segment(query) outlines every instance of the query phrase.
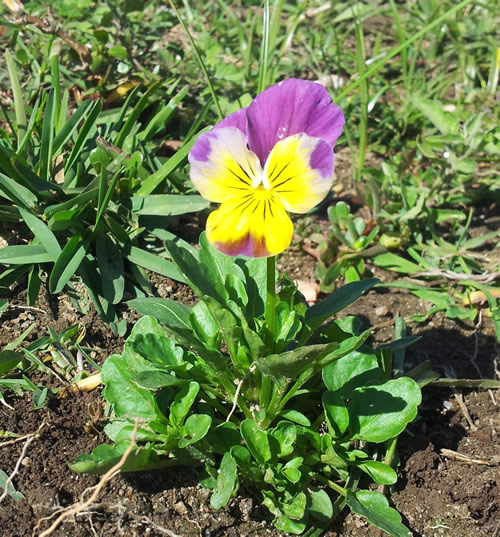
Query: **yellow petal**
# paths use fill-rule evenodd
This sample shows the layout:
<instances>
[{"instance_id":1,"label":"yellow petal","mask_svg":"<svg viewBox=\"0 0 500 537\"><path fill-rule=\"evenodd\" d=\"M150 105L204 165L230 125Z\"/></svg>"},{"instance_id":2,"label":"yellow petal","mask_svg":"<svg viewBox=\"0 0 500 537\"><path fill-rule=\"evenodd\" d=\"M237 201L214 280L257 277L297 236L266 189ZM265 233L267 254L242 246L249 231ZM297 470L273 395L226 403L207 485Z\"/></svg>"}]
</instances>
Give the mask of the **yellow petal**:
<instances>
[{"instance_id":1,"label":"yellow petal","mask_svg":"<svg viewBox=\"0 0 500 537\"><path fill-rule=\"evenodd\" d=\"M281 200L288 211L296 213L303 213L307 212L324 199L330 190L333 182L333 150L327 142L319 138L310 137L302 133L285 138L275 145L266 162L264 170L265 176L264 185L272 190Z\"/></svg>"},{"instance_id":2,"label":"yellow petal","mask_svg":"<svg viewBox=\"0 0 500 537\"><path fill-rule=\"evenodd\" d=\"M190 170L190 177L195 187L205 199L214 202L221 203L233 197L243 195L247 191L261 182L262 170L257 156L247 148L247 138L240 130L234 127L216 129L208 133L202 134L189 154Z\"/></svg>"},{"instance_id":3,"label":"yellow petal","mask_svg":"<svg viewBox=\"0 0 500 537\"><path fill-rule=\"evenodd\" d=\"M223 253L229 255L244 255L250 257L265 257L277 255L288 247L291 241L293 233L293 225L280 200L271 192L262 187L258 187L241 196L224 201L219 209L211 213L207 221L207 237L214 247Z\"/></svg>"}]
</instances>

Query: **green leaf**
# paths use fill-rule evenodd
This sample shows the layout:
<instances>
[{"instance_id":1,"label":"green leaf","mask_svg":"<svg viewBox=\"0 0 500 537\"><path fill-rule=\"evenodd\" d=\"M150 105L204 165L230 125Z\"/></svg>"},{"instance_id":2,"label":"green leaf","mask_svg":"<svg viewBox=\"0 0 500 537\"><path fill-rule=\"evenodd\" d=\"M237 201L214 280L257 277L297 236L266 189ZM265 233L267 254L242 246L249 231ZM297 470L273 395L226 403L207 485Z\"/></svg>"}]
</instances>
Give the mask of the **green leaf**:
<instances>
[{"instance_id":1,"label":"green leaf","mask_svg":"<svg viewBox=\"0 0 500 537\"><path fill-rule=\"evenodd\" d=\"M53 142L53 156L57 155L59 151L69 139L78 126L83 117L85 116L90 107L94 104L92 100L87 100L81 104L78 108L64 124L55 138Z\"/></svg>"},{"instance_id":2,"label":"green leaf","mask_svg":"<svg viewBox=\"0 0 500 537\"><path fill-rule=\"evenodd\" d=\"M179 271L178 267L173 263L164 258L134 246L126 245L121 248L123 256L131 262L140 266L169 278L170 278L186 284L186 281Z\"/></svg>"},{"instance_id":3,"label":"green leaf","mask_svg":"<svg viewBox=\"0 0 500 537\"><path fill-rule=\"evenodd\" d=\"M219 509L227 504L236 491L238 481L237 466L235 458L228 452L223 456L217 478L217 485L215 490L210 499L210 504L213 509Z\"/></svg>"},{"instance_id":4,"label":"green leaf","mask_svg":"<svg viewBox=\"0 0 500 537\"><path fill-rule=\"evenodd\" d=\"M9 481L7 488L7 494L13 498L16 502L21 500L26 497L20 492L16 491L11 481ZM0 489L5 490L6 486L9 476L0 468Z\"/></svg>"},{"instance_id":5,"label":"green leaf","mask_svg":"<svg viewBox=\"0 0 500 537\"><path fill-rule=\"evenodd\" d=\"M141 186L137 192L137 195L142 196L151 194L168 176L172 172L185 160L196 141L197 137L193 137L189 142L184 144L175 154L150 176L141 182ZM198 136L204 132L208 131L209 127L199 132Z\"/></svg>"},{"instance_id":6,"label":"green leaf","mask_svg":"<svg viewBox=\"0 0 500 537\"><path fill-rule=\"evenodd\" d=\"M45 108L42 128L40 152L39 156L40 160L40 176L43 180L48 181L50 180L50 168L54 133L55 117L55 89L52 89L49 94Z\"/></svg>"},{"instance_id":7,"label":"green leaf","mask_svg":"<svg viewBox=\"0 0 500 537\"><path fill-rule=\"evenodd\" d=\"M172 300L153 297L148 298L134 299L127 302L129 306L137 311L142 315L150 315L159 321L166 329L170 333L179 338L179 342L183 342L189 345L197 346L201 347L200 343L194 335L191 328L190 315L191 308L179 302Z\"/></svg>"},{"instance_id":8,"label":"green leaf","mask_svg":"<svg viewBox=\"0 0 500 537\"><path fill-rule=\"evenodd\" d=\"M19 206L19 211L26 224L51 257L53 262L56 262L61 253L61 249L56 237L44 222L34 215L20 207Z\"/></svg>"},{"instance_id":9,"label":"green leaf","mask_svg":"<svg viewBox=\"0 0 500 537\"><path fill-rule=\"evenodd\" d=\"M11 83L11 86L14 98L14 106L17 124L16 126L18 145L19 147L23 138L26 133L27 123L24 101L24 95L18 80L15 61L8 49L5 52L5 58Z\"/></svg>"},{"instance_id":10,"label":"green leaf","mask_svg":"<svg viewBox=\"0 0 500 537\"><path fill-rule=\"evenodd\" d=\"M166 216L179 215L194 212L198 212L210 206L208 201L198 195L176 195L162 194L160 195L138 196L131 197L125 204L128 207L136 214L141 215L159 215Z\"/></svg>"},{"instance_id":11,"label":"green leaf","mask_svg":"<svg viewBox=\"0 0 500 537\"><path fill-rule=\"evenodd\" d=\"M33 265L29 273L28 278L27 297L26 301L28 306L33 306L37 301L42 281L40 277L40 271L38 265Z\"/></svg>"},{"instance_id":12,"label":"green leaf","mask_svg":"<svg viewBox=\"0 0 500 537\"><path fill-rule=\"evenodd\" d=\"M344 398L349 398L354 389L374 382L380 380L381 374L376 354L368 351L370 350L364 347L362 351L355 351L330 364L323 369L322 374L323 380L327 389L336 392Z\"/></svg>"},{"instance_id":13,"label":"green leaf","mask_svg":"<svg viewBox=\"0 0 500 537\"><path fill-rule=\"evenodd\" d=\"M462 248L468 250L477 248L481 246L486 242L499 236L500 234L500 230L496 230L498 231L489 232L467 240L462 243Z\"/></svg>"},{"instance_id":14,"label":"green leaf","mask_svg":"<svg viewBox=\"0 0 500 537\"><path fill-rule=\"evenodd\" d=\"M201 301L191 308L190 317L190 323L198 339L208 348L214 350L220 350L220 332L217 324L204 301Z\"/></svg>"},{"instance_id":15,"label":"green leaf","mask_svg":"<svg viewBox=\"0 0 500 537\"><path fill-rule=\"evenodd\" d=\"M0 173L0 196L1 196L9 200L19 207L35 209L37 205L37 197L29 189L15 181L14 178L10 178L2 173Z\"/></svg>"},{"instance_id":16,"label":"green leaf","mask_svg":"<svg viewBox=\"0 0 500 537\"><path fill-rule=\"evenodd\" d=\"M297 436L297 428L295 425L285 422L280 422L277 428L271 430L270 433L272 437L278 441L279 445L279 452L276 453L276 449L273 449L275 456L282 458L292 454L295 448ZM301 457L301 463L303 460Z\"/></svg>"},{"instance_id":17,"label":"green leaf","mask_svg":"<svg viewBox=\"0 0 500 537\"><path fill-rule=\"evenodd\" d=\"M369 460L367 461L363 461L356 464L358 468L359 468L370 476L377 484L384 485L391 485L397 483L397 474L393 468L386 464L378 461Z\"/></svg>"},{"instance_id":18,"label":"green leaf","mask_svg":"<svg viewBox=\"0 0 500 537\"><path fill-rule=\"evenodd\" d=\"M270 377L279 384L296 379L301 373L310 367L318 363L339 347L339 343L331 343L300 347L296 349L278 354L273 354L257 360L256 364L258 369L265 375Z\"/></svg>"},{"instance_id":19,"label":"green leaf","mask_svg":"<svg viewBox=\"0 0 500 537\"><path fill-rule=\"evenodd\" d=\"M123 355L112 355L104 363L102 369L102 380L105 387L104 393L106 400L114 405L115 412L118 417L125 417L129 419L142 418L151 421L157 420L166 423L166 418L159 408L153 394L149 391L138 386L133 380L140 372L152 369L150 363L134 353L128 352L126 348Z\"/></svg>"},{"instance_id":20,"label":"green leaf","mask_svg":"<svg viewBox=\"0 0 500 537\"><path fill-rule=\"evenodd\" d=\"M12 350L4 350L0 352L0 376L15 368L18 364L23 358L23 354L16 352Z\"/></svg>"},{"instance_id":21,"label":"green leaf","mask_svg":"<svg viewBox=\"0 0 500 537\"><path fill-rule=\"evenodd\" d=\"M134 379L138 386L150 390L157 390L165 387L182 385L187 383L187 380L181 379L163 371L162 371L152 369L148 371L140 371Z\"/></svg>"},{"instance_id":22,"label":"green leaf","mask_svg":"<svg viewBox=\"0 0 500 537\"><path fill-rule=\"evenodd\" d=\"M183 438L179 440L178 445L179 448L183 448L187 446L195 443L202 439L207 433L212 423L212 419L209 415L203 414L193 414L187 418L182 431Z\"/></svg>"},{"instance_id":23,"label":"green leaf","mask_svg":"<svg viewBox=\"0 0 500 537\"><path fill-rule=\"evenodd\" d=\"M458 134L459 130L459 122L457 116L453 113L444 111L444 107L442 101L431 100L415 95L413 95L411 100L413 105L438 128L441 133L446 134Z\"/></svg>"},{"instance_id":24,"label":"green leaf","mask_svg":"<svg viewBox=\"0 0 500 537\"><path fill-rule=\"evenodd\" d=\"M252 319L257 318L264 313L264 306L266 299L267 271L267 262L265 258L255 258L237 257L234 262L240 266L245 275L246 288L248 299L248 304L246 308L247 314L247 318Z\"/></svg>"},{"instance_id":25,"label":"green leaf","mask_svg":"<svg viewBox=\"0 0 500 537\"><path fill-rule=\"evenodd\" d=\"M88 186L86 190L80 194L72 197L66 201L58 204L49 206L45 209L44 213L47 218L52 218L55 214L65 210L69 210L76 206L80 206L90 201L97 201L98 193L99 189ZM92 185L95 184L93 181Z\"/></svg>"},{"instance_id":26,"label":"green leaf","mask_svg":"<svg viewBox=\"0 0 500 537\"><path fill-rule=\"evenodd\" d=\"M51 293L59 293L76 272L85 256L88 245L80 236L75 235L68 241L58 258L51 272L49 280L49 289Z\"/></svg>"},{"instance_id":27,"label":"green leaf","mask_svg":"<svg viewBox=\"0 0 500 537\"><path fill-rule=\"evenodd\" d=\"M354 438L372 442L383 442L400 434L417 415L417 408L421 401L421 392L416 382L408 377L401 377L394 380L390 380L382 384L368 386L357 388L353 393L348 406L350 418L350 428L354 434Z\"/></svg>"},{"instance_id":28,"label":"green leaf","mask_svg":"<svg viewBox=\"0 0 500 537\"><path fill-rule=\"evenodd\" d=\"M360 19L375 9L375 5L368 5L358 2L346 8L332 20L333 24L341 22L346 20L353 19ZM337 207L342 203L343 202L338 202ZM347 4L340 4L340 6L344 6Z\"/></svg>"},{"instance_id":29,"label":"green leaf","mask_svg":"<svg viewBox=\"0 0 500 537\"><path fill-rule=\"evenodd\" d=\"M352 303L374 286L381 281L376 278L369 278L367 279L350 283L337 290L333 293L325 300L316 304L308 309L306 313L306 324L312 331L327 319L340 311Z\"/></svg>"},{"instance_id":30,"label":"green leaf","mask_svg":"<svg viewBox=\"0 0 500 537\"><path fill-rule=\"evenodd\" d=\"M79 455L73 462L68 464L71 470L81 473L86 473L94 475L100 475L105 473L119 462L123 454L130 444L129 440L119 442L115 445L105 444L96 447L90 455ZM167 459L160 459L151 446L141 446L141 448L136 450L131 453L124 464L121 468L121 472L136 471L140 470L142 471L171 466L171 462Z\"/></svg>"},{"instance_id":31,"label":"green leaf","mask_svg":"<svg viewBox=\"0 0 500 537\"><path fill-rule=\"evenodd\" d=\"M344 401L338 393L331 391L327 391L322 394L322 404L325 412L325 416L329 432L333 438L338 438L342 436L346 430L349 424L349 414Z\"/></svg>"},{"instance_id":32,"label":"green leaf","mask_svg":"<svg viewBox=\"0 0 500 537\"><path fill-rule=\"evenodd\" d=\"M113 57L116 58L124 59L128 57L127 49L125 47L121 46L113 46L108 49L108 54Z\"/></svg>"},{"instance_id":33,"label":"green leaf","mask_svg":"<svg viewBox=\"0 0 500 537\"><path fill-rule=\"evenodd\" d=\"M407 210L404 214L399 217L399 223L407 222L413 220L418 217L418 216L423 210L426 198L426 193L420 195L416 202L414 206Z\"/></svg>"},{"instance_id":34,"label":"green leaf","mask_svg":"<svg viewBox=\"0 0 500 537\"><path fill-rule=\"evenodd\" d=\"M266 431L261 430L255 421L251 419L246 419L241 424L240 428L242 437L245 441L247 447L257 461L262 462L268 461L271 457L271 451Z\"/></svg>"},{"instance_id":35,"label":"green leaf","mask_svg":"<svg viewBox=\"0 0 500 537\"><path fill-rule=\"evenodd\" d=\"M209 243L204 231L200 236L199 240L200 246L199 259L201 264L204 268L205 275L212 285L217 291L223 303L227 295L225 284L228 276L232 275L241 281L245 281L245 276L241 268L235 261L235 257L225 255L218 251L213 247Z\"/></svg>"},{"instance_id":36,"label":"green leaf","mask_svg":"<svg viewBox=\"0 0 500 537\"><path fill-rule=\"evenodd\" d=\"M149 122L145 128L137 137L141 140L146 142L152 139L157 132L165 128L165 127L173 113L189 91L189 86L185 86L165 105L160 110Z\"/></svg>"},{"instance_id":37,"label":"green leaf","mask_svg":"<svg viewBox=\"0 0 500 537\"><path fill-rule=\"evenodd\" d=\"M38 264L50 262L52 261L51 255L47 252L43 246L29 244L31 245L16 245L0 248L0 263L5 264L19 265L30 264Z\"/></svg>"},{"instance_id":38,"label":"green leaf","mask_svg":"<svg viewBox=\"0 0 500 537\"><path fill-rule=\"evenodd\" d=\"M200 388L199 383L192 381L187 385L185 386L176 394L174 402L170 406L170 414L169 419L172 424L180 426L184 423L184 420L195 400Z\"/></svg>"},{"instance_id":39,"label":"green leaf","mask_svg":"<svg viewBox=\"0 0 500 537\"><path fill-rule=\"evenodd\" d=\"M182 348L175 345L175 341L171 338L167 337L163 329L153 317L147 316L141 318L134 327L131 335L125 344L128 350L136 353L149 362L158 366L163 369L166 368L171 372L184 364L183 356L184 352Z\"/></svg>"},{"instance_id":40,"label":"green leaf","mask_svg":"<svg viewBox=\"0 0 500 537\"><path fill-rule=\"evenodd\" d=\"M292 409L286 409L280 412L280 417L296 423L300 425L306 426L306 427L311 425L309 418L302 413L296 410Z\"/></svg>"},{"instance_id":41,"label":"green leaf","mask_svg":"<svg viewBox=\"0 0 500 537\"><path fill-rule=\"evenodd\" d=\"M104 298L112 304L116 304L122 300L125 286L124 270L123 259L121 254L121 250L109 236L104 234L99 234L96 240L96 252L100 275L102 282L102 290Z\"/></svg>"},{"instance_id":42,"label":"green leaf","mask_svg":"<svg viewBox=\"0 0 500 537\"><path fill-rule=\"evenodd\" d=\"M401 517L397 511L389 506L387 499L381 494L377 492L364 490L358 492L354 494L348 490L346 500L347 504L353 512L366 518L372 524L378 528L386 532L393 537L411 537L411 533L401 522Z\"/></svg>"},{"instance_id":43,"label":"green leaf","mask_svg":"<svg viewBox=\"0 0 500 537\"><path fill-rule=\"evenodd\" d=\"M326 491L321 489L316 490L312 490L308 492L307 505L307 509L312 516L321 523L324 524L328 523L332 518L334 513L333 506L330 498Z\"/></svg>"},{"instance_id":44,"label":"green leaf","mask_svg":"<svg viewBox=\"0 0 500 537\"><path fill-rule=\"evenodd\" d=\"M102 109L102 100L97 100L92 107L78 135L70 155L65 165L65 173L67 174L75 163L79 156L85 143L90 135L93 129Z\"/></svg>"},{"instance_id":45,"label":"green leaf","mask_svg":"<svg viewBox=\"0 0 500 537\"><path fill-rule=\"evenodd\" d=\"M159 81L150 85L145 92L139 99L129 114L124 124L114 142L115 146L121 149L122 148L127 137L130 134L137 124L137 120L142 112L146 107L150 96L159 86L161 82ZM138 92L140 86L137 86L127 99L122 108L122 114L124 114L132 100L133 96Z\"/></svg>"},{"instance_id":46,"label":"green leaf","mask_svg":"<svg viewBox=\"0 0 500 537\"><path fill-rule=\"evenodd\" d=\"M418 265L395 254L389 252L375 256L372 260L376 265L387 270L391 270L396 272L412 274L413 273L421 272L422 268Z\"/></svg>"}]
</instances>

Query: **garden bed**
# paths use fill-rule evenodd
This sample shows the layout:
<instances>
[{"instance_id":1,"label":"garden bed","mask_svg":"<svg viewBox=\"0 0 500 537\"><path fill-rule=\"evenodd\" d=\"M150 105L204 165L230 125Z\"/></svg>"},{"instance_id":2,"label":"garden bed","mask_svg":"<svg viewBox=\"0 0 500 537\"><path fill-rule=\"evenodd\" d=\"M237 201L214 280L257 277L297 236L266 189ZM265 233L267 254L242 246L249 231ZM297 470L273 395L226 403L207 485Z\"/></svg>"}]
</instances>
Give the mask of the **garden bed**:
<instances>
[{"instance_id":1,"label":"garden bed","mask_svg":"<svg viewBox=\"0 0 500 537\"><path fill-rule=\"evenodd\" d=\"M492 537L497 530L498 409L494 391L465 389L445 389L430 386L424 389L424 399L417 419L400 438L398 449L401 460L398 483L390 499L416 537L450 536ZM86 393L78 393L62 398L51 398L43 408L33 410L32 392L27 390L22 398L9 394L6 401L12 407L0 406L0 429L22 435L32 434L44 426L26 449L26 439L0 447L0 467L10 474L23 455L12 484L26 497L18 502L6 496L0 514L0 525L4 535L24 537L31 534L41 519L79 500L86 489L95 485L99 477L71 472L66 463L82 453L87 453L107 439L103 433L102 400L99 389ZM213 537L217 536L284 535L273 527L260 498L245 490L226 507L215 513L208 504L209 493L197 484L195 469L176 468L168 470L119 475L107 484L94 504L54 532L54 536L168 535ZM408 349L406 357L408 368L429 359L434 369L444 376L473 379L494 377L499 350L490 318L482 317L480 323L457 323L437 313L426 323L409 323L409 333L423 337L419 342ZM58 332L77 322L86 328L84 344L93 349L93 357L99 362L122 348L123 340L115 335L92 310L85 316L78 314L67 297L41 297L39 308L25 308L23 286L16 286L11 292L9 308L1 314L0 347L11 341L32 324L37 325L29 336L29 341L46 335L48 325ZM406 290L379 288L369 292L342 313L358 315L366 327L373 326L373 343L382 344L394 338L393 318L397 314L403 317L427 311L428 306ZM311 280L315 261L295 247L279 260L293 278ZM327 532L328 536L377 536L383 533L367 524L360 517L350 514ZM155 278L156 293L189 303L194 299L187 288L170 280ZM61 384L55 377L39 373L33 380L38 385L53 387ZM131 326L138 315L126 308L121 314ZM375 268L375 275L386 281L393 276ZM36 535L48 528L50 521L40 522Z\"/></svg>"}]
</instances>

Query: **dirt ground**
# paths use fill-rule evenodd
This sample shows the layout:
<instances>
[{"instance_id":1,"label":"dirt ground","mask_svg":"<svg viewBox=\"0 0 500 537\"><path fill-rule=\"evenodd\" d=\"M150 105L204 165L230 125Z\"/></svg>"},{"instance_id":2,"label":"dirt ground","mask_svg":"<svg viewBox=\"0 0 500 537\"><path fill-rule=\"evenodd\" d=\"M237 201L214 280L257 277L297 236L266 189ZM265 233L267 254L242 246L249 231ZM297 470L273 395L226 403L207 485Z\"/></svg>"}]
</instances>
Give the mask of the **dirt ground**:
<instances>
[{"instance_id":1,"label":"dirt ground","mask_svg":"<svg viewBox=\"0 0 500 537\"><path fill-rule=\"evenodd\" d=\"M415 537L500 537L498 494L498 430L500 426L497 391L426 387L418 418L400 438L398 448L401 461L398 483L390 499ZM80 499L86 490L96 484L99 477L73 473L65 463L106 441L98 411L101 400L98 390L61 399L50 399L46 407L34 411L31 392L25 392L23 398L4 390L7 405L0 405L0 430L25 435L43 428L28 445L26 439L12 443L10 438L0 438L0 468L10 475L16 469L12 485L26 497L18 502L7 496L0 501L0 535L7 537L25 537L42 534L52 522L44 519ZM273 527L259 497L245 490L225 508L214 513L208 505L208 492L198 486L194 469L177 469L114 476L92 506L51 533L55 537L131 536L210 537L281 536ZM477 324L450 321L440 313L424 324L408 323L409 332L423 338L407 351L407 368L428 359L442 376L473 379L497 377L500 352L490 319L483 315ZM76 322L86 326L85 343L98 363L112 353L121 351L123 343L92 311L86 316L78 315L68 298L40 297L38 308L26 308L22 283L9 291L10 306L0 314L0 350L30 325L37 323L27 341L46 335L48 325L58 332ZM378 288L370 292L342 313L358 315L366 327L373 327L373 345L391 341L394 336L393 320L396 314L406 317L427 311L428 305L404 290ZM293 278L313 282L315 260L296 246L289 249L279 262ZM382 537L383 533L354 515L347 515L328 530L327 537ZM194 298L185 287L169 280L155 278L156 294L189 303ZM52 387L61 384L54 376L40 374L31 380L38 384ZM120 313L131 328L138 316L125 307ZM386 281L390 275L374 268L374 275Z\"/></svg>"}]
</instances>

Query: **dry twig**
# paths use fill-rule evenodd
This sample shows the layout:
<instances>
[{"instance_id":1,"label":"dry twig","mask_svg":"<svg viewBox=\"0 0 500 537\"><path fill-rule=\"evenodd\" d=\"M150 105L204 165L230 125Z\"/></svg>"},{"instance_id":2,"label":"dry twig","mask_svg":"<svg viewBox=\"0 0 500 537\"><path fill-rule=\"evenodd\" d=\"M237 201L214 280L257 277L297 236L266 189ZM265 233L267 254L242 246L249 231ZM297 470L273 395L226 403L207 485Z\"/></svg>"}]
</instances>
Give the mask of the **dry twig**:
<instances>
[{"instance_id":1,"label":"dry twig","mask_svg":"<svg viewBox=\"0 0 500 537\"><path fill-rule=\"evenodd\" d=\"M236 409L237 405L237 401L243 384L247 376L255 371L256 367L254 364L253 366L251 366L248 372L237 382L237 386L233 400L233 404L231 409L226 419L226 422L229 422L232 416Z\"/></svg>"},{"instance_id":2,"label":"dry twig","mask_svg":"<svg viewBox=\"0 0 500 537\"><path fill-rule=\"evenodd\" d=\"M17 443L29 438L36 439L39 437L42 430L45 426L46 424L45 420L34 433L31 433L17 437L14 439L10 440L0 443L0 447L3 447Z\"/></svg>"},{"instance_id":3,"label":"dry twig","mask_svg":"<svg viewBox=\"0 0 500 537\"><path fill-rule=\"evenodd\" d=\"M42 423L35 433L32 433L22 438L27 440L26 441L23 447L20 455L17 461L14 469L7 479L4 485L5 489L3 493L0 497L0 505L8 493L9 485L11 484L14 477L18 472L21 464L26 454L27 449L32 442L37 438L38 438L41 431L45 426L47 422L42 422ZM21 440L18 438L13 441L9 441L2 444L5 445L9 443L13 443Z\"/></svg>"},{"instance_id":4,"label":"dry twig","mask_svg":"<svg viewBox=\"0 0 500 537\"><path fill-rule=\"evenodd\" d=\"M417 272L419 276L438 276L450 280L462 281L469 280L477 281L485 284L500 278L500 272L485 272L481 274L473 274L459 273L449 270L433 269L421 272Z\"/></svg>"},{"instance_id":5,"label":"dry twig","mask_svg":"<svg viewBox=\"0 0 500 537\"><path fill-rule=\"evenodd\" d=\"M454 391L454 396L459 406L462 413L469 425L472 431L477 431L478 429L476 425L474 423L471 417L467 407L464 401L462 393L458 392L459 391Z\"/></svg>"},{"instance_id":6,"label":"dry twig","mask_svg":"<svg viewBox=\"0 0 500 537\"><path fill-rule=\"evenodd\" d=\"M493 457L492 460L476 459L449 449L444 448L440 450L440 454L446 457L455 459L469 464L473 464L486 465L493 466L499 463L500 461Z\"/></svg>"},{"instance_id":7,"label":"dry twig","mask_svg":"<svg viewBox=\"0 0 500 537\"><path fill-rule=\"evenodd\" d=\"M92 60L90 51L84 46L77 42L67 34L56 24L33 16L26 13L24 9L23 4L17 1L7 0L3 0L3 2L11 12L15 18L15 22L22 25L26 25L31 24L39 28L42 32L54 35L60 38L75 50L84 64L88 63Z\"/></svg>"},{"instance_id":8,"label":"dry twig","mask_svg":"<svg viewBox=\"0 0 500 537\"><path fill-rule=\"evenodd\" d=\"M65 519L83 512L87 508L94 503L103 488L118 472L123 466L136 445L136 434L140 422L136 419L131 439L130 444L122 456L119 462L115 465L103 475L98 484L85 490L82 494L82 499L86 492L94 489L91 495L86 501L81 500L61 511L54 512L51 516L40 519L37 523L33 531L33 535L38 529L41 522L45 520L49 520L59 513L58 517L49 528L41 533L38 537L47 537L52 534Z\"/></svg>"}]
</instances>

